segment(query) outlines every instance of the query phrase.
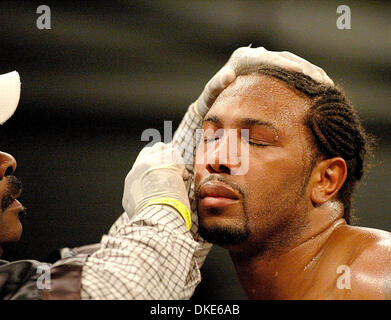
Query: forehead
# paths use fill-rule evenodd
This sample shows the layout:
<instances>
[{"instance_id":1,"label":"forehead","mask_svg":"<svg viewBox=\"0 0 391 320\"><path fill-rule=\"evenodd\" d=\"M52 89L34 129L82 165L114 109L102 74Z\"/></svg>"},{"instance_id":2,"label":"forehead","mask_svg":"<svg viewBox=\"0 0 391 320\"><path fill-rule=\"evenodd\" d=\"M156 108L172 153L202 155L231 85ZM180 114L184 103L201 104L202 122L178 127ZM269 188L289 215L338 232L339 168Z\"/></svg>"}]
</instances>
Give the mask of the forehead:
<instances>
[{"instance_id":1,"label":"forehead","mask_svg":"<svg viewBox=\"0 0 391 320\"><path fill-rule=\"evenodd\" d=\"M302 126L302 120L305 113L308 109L310 105L310 99L306 96L295 89L290 87L283 81L270 76L259 74L246 75L238 76L235 81L222 92L218 97L210 110L209 114L213 114L226 121L234 120L244 117L270 121L282 130L299 126Z\"/></svg>"}]
</instances>

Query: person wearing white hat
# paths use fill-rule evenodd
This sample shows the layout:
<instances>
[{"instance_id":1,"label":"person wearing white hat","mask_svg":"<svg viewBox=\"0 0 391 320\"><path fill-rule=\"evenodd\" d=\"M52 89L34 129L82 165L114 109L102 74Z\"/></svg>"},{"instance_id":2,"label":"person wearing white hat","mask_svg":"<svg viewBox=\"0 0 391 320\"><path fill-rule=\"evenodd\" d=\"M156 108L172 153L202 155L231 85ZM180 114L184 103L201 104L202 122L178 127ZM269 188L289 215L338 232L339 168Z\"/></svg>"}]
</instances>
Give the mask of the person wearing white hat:
<instances>
[{"instance_id":1,"label":"person wearing white hat","mask_svg":"<svg viewBox=\"0 0 391 320\"><path fill-rule=\"evenodd\" d=\"M19 217L26 212L17 198L21 195L22 185L19 179L12 175L16 168L17 164L13 156L4 152L0 152L0 201L1 205L0 212L0 257L3 252L2 244L8 242L14 242L19 240L22 232L22 226ZM21 85L18 72L15 71L0 75L0 125L4 124L14 113L18 105L20 97L20 91Z\"/></svg>"},{"instance_id":2,"label":"person wearing white hat","mask_svg":"<svg viewBox=\"0 0 391 320\"><path fill-rule=\"evenodd\" d=\"M199 98L189 108L171 143L167 145L159 143L153 147L142 150L133 167L126 178L123 199L124 212L112 227L108 235L103 237L100 244L70 249L65 247L61 252L61 259L52 265L46 265L34 260L27 260L11 262L0 261L0 298L6 299L187 299L191 297L197 285L201 280L200 269L211 247L198 234L198 218L195 210L193 178L193 146L192 142L196 129L200 128L205 111L211 107L217 95L232 82L243 63L254 65L264 62L285 63L287 68L298 71L308 72L308 65L298 63L277 55L265 50L260 54L247 58L248 49L241 54L240 50L233 55L228 64L207 83ZM6 82L0 84L4 102L0 121L4 123L15 111L20 96L20 82L16 72L5 76ZM49 279L46 283L39 282L40 278L46 278L47 273L40 275L43 270L48 270ZM310 68L310 72L321 75L316 68ZM15 278L24 279L16 283ZM13 169L17 165L13 159ZM14 241L20 236L20 230Z\"/></svg>"}]
</instances>

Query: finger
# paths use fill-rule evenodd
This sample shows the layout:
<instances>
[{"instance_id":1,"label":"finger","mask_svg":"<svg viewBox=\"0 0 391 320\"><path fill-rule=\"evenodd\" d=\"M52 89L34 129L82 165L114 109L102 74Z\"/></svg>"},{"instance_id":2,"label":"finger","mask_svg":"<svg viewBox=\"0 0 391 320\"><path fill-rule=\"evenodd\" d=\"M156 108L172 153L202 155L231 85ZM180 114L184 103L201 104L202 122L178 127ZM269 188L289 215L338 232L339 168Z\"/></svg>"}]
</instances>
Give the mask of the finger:
<instances>
[{"instance_id":1,"label":"finger","mask_svg":"<svg viewBox=\"0 0 391 320\"><path fill-rule=\"evenodd\" d=\"M334 84L334 82L329 78L327 74L323 69L300 57L290 52L286 51L281 51L283 52L278 52L278 55L282 56L292 61L294 61L298 62L302 65L303 73L309 76L315 80L322 83Z\"/></svg>"},{"instance_id":2,"label":"finger","mask_svg":"<svg viewBox=\"0 0 391 320\"><path fill-rule=\"evenodd\" d=\"M187 171L185 167L183 167L182 176L182 177L184 181L188 181L190 179L190 175L188 171Z\"/></svg>"},{"instance_id":3,"label":"finger","mask_svg":"<svg viewBox=\"0 0 391 320\"><path fill-rule=\"evenodd\" d=\"M234 71L230 67L225 67L219 71L208 83L205 88L203 96L205 104L210 108L219 94L231 83L235 80L236 76Z\"/></svg>"},{"instance_id":4,"label":"finger","mask_svg":"<svg viewBox=\"0 0 391 320\"><path fill-rule=\"evenodd\" d=\"M243 47L234 51L234 52L228 62L228 66L235 71L236 75L240 74L244 71L251 71L252 69L256 70L256 68L263 64L273 64L272 54L268 51L262 47L256 48Z\"/></svg>"}]
</instances>

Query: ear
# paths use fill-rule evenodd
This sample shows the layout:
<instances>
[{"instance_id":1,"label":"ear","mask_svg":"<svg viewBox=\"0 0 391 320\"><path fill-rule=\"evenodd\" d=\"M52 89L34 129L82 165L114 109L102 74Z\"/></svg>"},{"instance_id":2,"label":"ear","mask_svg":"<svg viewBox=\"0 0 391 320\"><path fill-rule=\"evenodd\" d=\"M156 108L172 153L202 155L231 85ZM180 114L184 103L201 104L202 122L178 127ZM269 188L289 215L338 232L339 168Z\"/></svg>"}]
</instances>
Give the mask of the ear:
<instances>
[{"instance_id":1,"label":"ear","mask_svg":"<svg viewBox=\"0 0 391 320\"><path fill-rule=\"evenodd\" d=\"M346 179L347 173L347 167L346 163L344 159L340 157L334 157L336 158L327 159L320 161L315 167L311 178L312 182L312 189L310 195L312 202L316 204L320 205L332 198L336 195L344 183Z\"/></svg>"}]
</instances>

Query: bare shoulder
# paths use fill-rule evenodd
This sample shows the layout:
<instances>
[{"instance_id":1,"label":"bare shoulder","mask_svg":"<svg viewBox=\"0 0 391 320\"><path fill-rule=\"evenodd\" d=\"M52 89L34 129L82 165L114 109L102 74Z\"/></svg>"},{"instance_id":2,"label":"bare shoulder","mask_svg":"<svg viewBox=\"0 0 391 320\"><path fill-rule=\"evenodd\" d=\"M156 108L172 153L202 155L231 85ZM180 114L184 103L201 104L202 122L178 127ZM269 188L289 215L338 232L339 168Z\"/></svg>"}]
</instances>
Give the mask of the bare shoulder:
<instances>
[{"instance_id":1,"label":"bare shoulder","mask_svg":"<svg viewBox=\"0 0 391 320\"><path fill-rule=\"evenodd\" d=\"M336 234L336 242L335 246L339 248L341 261L343 261L349 271L351 279L351 290L348 294L354 299L391 299L391 233L387 231L377 229L345 225L340 227Z\"/></svg>"},{"instance_id":2,"label":"bare shoulder","mask_svg":"<svg viewBox=\"0 0 391 320\"><path fill-rule=\"evenodd\" d=\"M354 253L357 258L367 255L377 255L381 253L388 254L391 249L391 232L383 230L371 228L354 226L346 225L342 225L336 232L336 236L339 240L340 245L348 246L347 247L350 252Z\"/></svg>"}]
</instances>

